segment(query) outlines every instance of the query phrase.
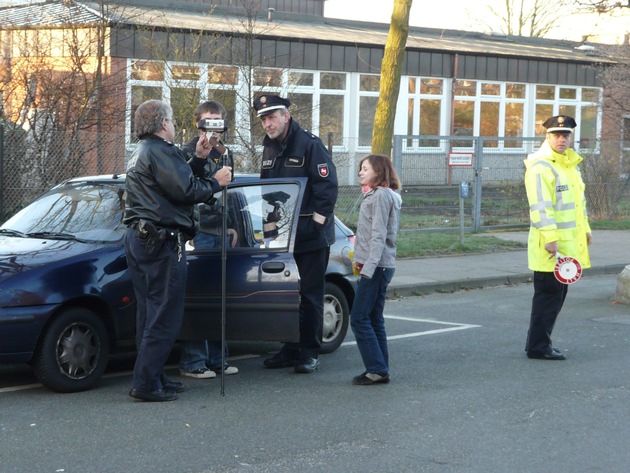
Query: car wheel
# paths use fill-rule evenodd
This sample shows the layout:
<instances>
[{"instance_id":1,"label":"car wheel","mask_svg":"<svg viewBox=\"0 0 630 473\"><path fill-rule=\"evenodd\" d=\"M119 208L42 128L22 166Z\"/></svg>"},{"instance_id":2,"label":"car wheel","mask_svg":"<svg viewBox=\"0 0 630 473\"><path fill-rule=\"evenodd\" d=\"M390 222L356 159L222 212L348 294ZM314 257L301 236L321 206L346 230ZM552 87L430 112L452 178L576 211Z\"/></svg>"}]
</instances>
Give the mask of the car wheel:
<instances>
[{"instance_id":1,"label":"car wheel","mask_svg":"<svg viewBox=\"0 0 630 473\"><path fill-rule=\"evenodd\" d=\"M51 390L59 392L76 392L92 388L102 375L106 367L109 348L108 333L102 321L91 311L80 308L67 309L58 315L45 330L35 354L33 366L35 374L39 381Z\"/></svg>"},{"instance_id":2,"label":"car wheel","mask_svg":"<svg viewBox=\"0 0 630 473\"><path fill-rule=\"evenodd\" d=\"M324 354L333 352L338 349L345 337L349 326L349 305L346 297L343 291L336 285L327 281L325 287L324 306L323 329L323 341L321 351Z\"/></svg>"}]
</instances>

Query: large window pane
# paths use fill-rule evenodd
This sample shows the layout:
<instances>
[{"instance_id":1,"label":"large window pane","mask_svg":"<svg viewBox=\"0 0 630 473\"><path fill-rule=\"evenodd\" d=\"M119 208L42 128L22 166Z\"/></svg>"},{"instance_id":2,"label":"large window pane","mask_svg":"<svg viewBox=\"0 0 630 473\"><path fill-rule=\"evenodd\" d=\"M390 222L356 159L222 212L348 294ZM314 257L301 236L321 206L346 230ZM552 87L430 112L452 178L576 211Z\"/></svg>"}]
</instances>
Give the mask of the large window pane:
<instances>
[{"instance_id":1,"label":"large window pane","mask_svg":"<svg viewBox=\"0 0 630 473\"><path fill-rule=\"evenodd\" d=\"M415 94L416 90L416 82L417 82L416 78L412 77L409 77L407 82L408 84L408 93L411 94Z\"/></svg>"},{"instance_id":2,"label":"large window pane","mask_svg":"<svg viewBox=\"0 0 630 473\"><path fill-rule=\"evenodd\" d=\"M212 84L231 85L237 84L238 72L237 68L229 66L214 66L208 68L208 82Z\"/></svg>"},{"instance_id":3,"label":"large window pane","mask_svg":"<svg viewBox=\"0 0 630 473\"><path fill-rule=\"evenodd\" d=\"M421 79L421 88L420 90L421 94L440 95L442 94L443 84L443 79Z\"/></svg>"},{"instance_id":4,"label":"large window pane","mask_svg":"<svg viewBox=\"0 0 630 473\"><path fill-rule=\"evenodd\" d=\"M184 144L191 139L197 132L196 124L194 120L193 111L200 102L200 91L196 88L181 88L175 87L171 89L171 106L173 110L173 115L178 125L176 128L176 142L179 144Z\"/></svg>"},{"instance_id":5,"label":"large window pane","mask_svg":"<svg viewBox=\"0 0 630 473\"><path fill-rule=\"evenodd\" d=\"M373 91L378 92L380 87L380 76L374 75L360 75L360 91Z\"/></svg>"},{"instance_id":6,"label":"large window pane","mask_svg":"<svg viewBox=\"0 0 630 473\"><path fill-rule=\"evenodd\" d=\"M440 135L441 111L441 100L435 99L422 99L420 102L420 135ZM429 147L436 147L440 145L438 140L420 140L420 146Z\"/></svg>"},{"instance_id":7,"label":"large window pane","mask_svg":"<svg viewBox=\"0 0 630 473\"><path fill-rule=\"evenodd\" d=\"M555 100L555 86L538 85L536 88L536 99L541 100Z\"/></svg>"},{"instance_id":8,"label":"large window pane","mask_svg":"<svg viewBox=\"0 0 630 473\"><path fill-rule=\"evenodd\" d=\"M313 130L313 123L312 119L313 109L313 98L312 94L304 94L292 93L287 95L292 104L290 109L292 117L296 119L302 128L310 131Z\"/></svg>"},{"instance_id":9,"label":"large window pane","mask_svg":"<svg viewBox=\"0 0 630 473\"><path fill-rule=\"evenodd\" d=\"M328 143L328 135L332 132L333 145L343 145L344 131L344 97L337 95L327 95L321 94L320 99L319 130L319 135L326 146Z\"/></svg>"},{"instance_id":10,"label":"large window pane","mask_svg":"<svg viewBox=\"0 0 630 473\"><path fill-rule=\"evenodd\" d=\"M585 106L581 108L580 134L580 148L591 148L595 147L597 127L597 107L593 106Z\"/></svg>"},{"instance_id":11,"label":"large window pane","mask_svg":"<svg viewBox=\"0 0 630 473\"><path fill-rule=\"evenodd\" d=\"M544 137L546 133L546 129L542 125L547 119L553 115L553 105L549 104L536 104L535 125L535 136L540 137Z\"/></svg>"},{"instance_id":12,"label":"large window pane","mask_svg":"<svg viewBox=\"0 0 630 473\"><path fill-rule=\"evenodd\" d=\"M313 86L313 79L314 75L313 73L297 72L290 72L288 81L290 86Z\"/></svg>"},{"instance_id":13,"label":"large window pane","mask_svg":"<svg viewBox=\"0 0 630 473\"><path fill-rule=\"evenodd\" d=\"M476 81L463 80L455 80L454 89L454 95L459 96L476 96Z\"/></svg>"},{"instance_id":14,"label":"large window pane","mask_svg":"<svg viewBox=\"0 0 630 473\"><path fill-rule=\"evenodd\" d=\"M359 106L360 107L359 114L359 146L370 146L371 144L374 121L375 114L378 97L368 97L364 96L360 97Z\"/></svg>"},{"instance_id":15,"label":"large window pane","mask_svg":"<svg viewBox=\"0 0 630 473\"><path fill-rule=\"evenodd\" d=\"M474 102L470 101L454 101L454 135L459 136L473 136L474 116ZM468 147L472 146L472 140L457 140L452 142L454 147Z\"/></svg>"},{"instance_id":16,"label":"large window pane","mask_svg":"<svg viewBox=\"0 0 630 473\"><path fill-rule=\"evenodd\" d=\"M178 80L199 80L200 76L200 69L198 66L182 65L173 65L171 70L172 78Z\"/></svg>"},{"instance_id":17,"label":"large window pane","mask_svg":"<svg viewBox=\"0 0 630 473\"><path fill-rule=\"evenodd\" d=\"M519 84L508 83L506 86L506 98L525 98L525 90L526 92L525 84Z\"/></svg>"},{"instance_id":18,"label":"large window pane","mask_svg":"<svg viewBox=\"0 0 630 473\"><path fill-rule=\"evenodd\" d=\"M509 137L523 137L523 123L524 105L521 103L506 103L505 122L505 129L504 136ZM507 148L520 148L523 144L519 141L506 141L504 146Z\"/></svg>"},{"instance_id":19,"label":"large window pane","mask_svg":"<svg viewBox=\"0 0 630 473\"><path fill-rule=\"evenodd\" d=\"M482 83L481 86L481 94L484 95L492 96L496 96L500 95L501 91L501 85L496 83Z\"/></svg>"},{"instance_id":20,"label":"large window pane","mask_svg":"<svg viewBox=\"0 0 630 473\"><path fill-rule=\"evenodd\" d=\"M598 102L599 100L599 89L591 88L583 88L582 91L582 101L585 102Z\"/></svg>"},{"instance_id":21,"label":"large window pane","mask_svg":"<svg viewBox=\"0 0 630 473\"><path fill-rule=\"evenodd\" d=\"M320 89L339 90L346 90L346 73L325 73L321 72L320 75Z\"/></svg>"},{"instance_id":22,"label":"large window pane","mask_svg":"<svg viewBox=\"0 0 630 473\"><path fill-rule=\"evenodd\" d=\"M559 114L561 115L565 115L573 117L576 117L576 106L574 105L560 105L559 110Z\"/></svg>"},{"instance_id":23,"label":"large window pane","mask_svg":"<svg viewBox=\"0 0 630 473\"><path fill-rule=\"evenodd\" d=\"M420 134L425 135L440 135L441 111L441 100L436 100L422 99L420 102Z\"/></svg>"},{"instance_id":24,"label":"large window pane","mask_svg":"<svg viewBox=\"0 0 630 473\"><path fill-rule=\"evenodd\" d=\"M267 87L280 87L282 84L282 69L266 68L257 68L254 72L254 83L256 86Z\"/></svg>"},{"instance_id":25,"label":"large window pane","mask_svg":"<svg viewBox=\"0 0 630 473\"><path fill-rule=\"evenodd\" d=\"M414 121L415 101L412 97L408 99L407 114L407 132L406 130L407 135L413 135L417 133L414 127ZM406 146L409 147L415 146L413 144L413 140L410 139L406 141ZM415 84L415 79L412 83ZM410 84L411 87L411 81Z\"/></svg>"},{"instance_id":26,"label":"large window pane","mask_svg":"<svg viewBox=\"0 0 630 473\"><path fill-rule=\"evenodd\" d=\"M135 61L131 67L131 79L153 81L160 81L164 80L164 63L160 62L142 61Z\"/></svg>"},{"instance_id":27,"label":"large window pane","mask_svg":"<svg viewBox=\"0 0 630 473\"><path fill-rule=\"evenodd\" d=\"M139 105L146 101L155 99L160 100L162 99L162 87L155 87L133 86L131 89L131 142L137 142L135 131L135 113Z\"/></svg>"},{"instance_id":28,"label":"large window pane","mask_svg":"<svg viewBox=\"0 0 630 473\"><path fill-rule=\"evenodd\" d=\"M498 136L499 132L499 116L500 104L497 102L482 102L480 108L480 136ZM486 140L484 143L484 147L498 147L498 141L494 140Z\"/></svg>"},{"instance_id":29,"label":"large window pane","mask_svg":"<svg viewBox=\"0 0 630 473\"><path fill-rule=\"evenodd\" d=\"M576 99L577 97L577 90L574 88L560 88L560 90L559 95L560 99Z\"/></svg>"}]
</instances>

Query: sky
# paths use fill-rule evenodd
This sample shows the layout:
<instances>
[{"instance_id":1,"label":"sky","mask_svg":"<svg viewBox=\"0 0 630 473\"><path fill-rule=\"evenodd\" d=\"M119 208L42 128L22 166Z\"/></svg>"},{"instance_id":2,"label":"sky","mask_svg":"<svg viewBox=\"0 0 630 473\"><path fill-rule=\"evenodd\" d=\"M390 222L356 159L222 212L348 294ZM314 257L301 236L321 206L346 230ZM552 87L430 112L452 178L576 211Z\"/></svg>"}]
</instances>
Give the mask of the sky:
<instances>
[{"instance_id":1,"label":"sky","mask_svg":"<svg viewBox=\"0 0 630 473\"><path fill-rule=\"evenodd\" d=\"M500 21L494 29L486 25L482 18L489 22L494 18L487 6L492 5L499 10L506 0L440 0L436 1L420 0L413 0L410 17L410 25L435 28L458 29L488 33L493 30L500 31ZM571 14L569 9L565 10L561 24L545 37L556 39L565 39L579 42L585 34L600 34L598 42L615 42L630 30L630 9L611 17L601 17L597 15ZM324 12L327 17L352 19L353 20L389 22L393 8L394 0L325 0Z\"/></svg>"}]
</instances>

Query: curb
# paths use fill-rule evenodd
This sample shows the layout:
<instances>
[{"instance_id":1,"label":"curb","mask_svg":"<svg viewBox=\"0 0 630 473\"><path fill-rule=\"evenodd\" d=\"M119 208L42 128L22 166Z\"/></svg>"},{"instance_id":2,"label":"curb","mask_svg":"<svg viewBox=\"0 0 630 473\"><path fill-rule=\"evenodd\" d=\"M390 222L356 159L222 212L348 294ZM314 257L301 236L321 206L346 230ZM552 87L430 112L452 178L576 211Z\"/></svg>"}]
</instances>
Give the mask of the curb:
<instances>
[{"instance_id":1,"label":"curb","mask_svg":"<svg viewBox=\"0 0 630 473\"><path fill-rule=\"evenodd\" d=\"M388 287L387 294L387 298L395 298L426 295L434 293L452 293L458 291L477 289L500 286L505 285L509 286L518 284L529 283L532 279L532 272L516 274L506 276L488 277L484 277L461 280L440 282L424 283L395 286ZM620 264L618 265L612 265L593 267L584 270L583 275L585 277L609 274L619 274L628 264Z\"/></svg>"}]
</instances>

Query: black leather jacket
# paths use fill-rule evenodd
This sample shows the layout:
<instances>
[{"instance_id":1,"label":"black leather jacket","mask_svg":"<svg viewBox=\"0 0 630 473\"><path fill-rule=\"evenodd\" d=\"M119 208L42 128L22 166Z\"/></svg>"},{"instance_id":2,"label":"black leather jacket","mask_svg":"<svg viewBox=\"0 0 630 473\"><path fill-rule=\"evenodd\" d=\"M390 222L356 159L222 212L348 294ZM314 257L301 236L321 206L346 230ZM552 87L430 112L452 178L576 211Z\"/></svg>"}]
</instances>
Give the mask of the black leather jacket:
<instances>
[{"instance_id":1,"label":"black leather jacket","mask_svg":"<svg viewBox=\"0 0 630 473\"><path fill-rule=\"evenodd\" d=\"M308 181L301 206L296 239L295 253L299 253L317 250L333 244L335 240L334 219L334 210L338 193L338 185L336 169L328 152L319 138L303 129L299 125L295 120L291 119L288 135L282 143L265 136L263 143L264 147L261 170L261 178L290 177L307 177ZM326 217L323 225L313 220L313 212Z\"/></svg>"},{"instance_id":2,"label":"black leather jacket","mask_svg":"<svg viewBox=\"0 0 630 473\"><path fill-rule=\"evenodd\" d=\"M135 224L140 219L149 220L157 226L181 231L190 239L197 233L198 221L195 204L212 199L214 192L221 190L217 181L204 175L205 160L194 158L187 162L184 153L173 144L155 135L150 135L142 138L131 158L133 165L127 170L126 183L125 214L123 223L129 226Z\"/></svg>"}]
</instances>

